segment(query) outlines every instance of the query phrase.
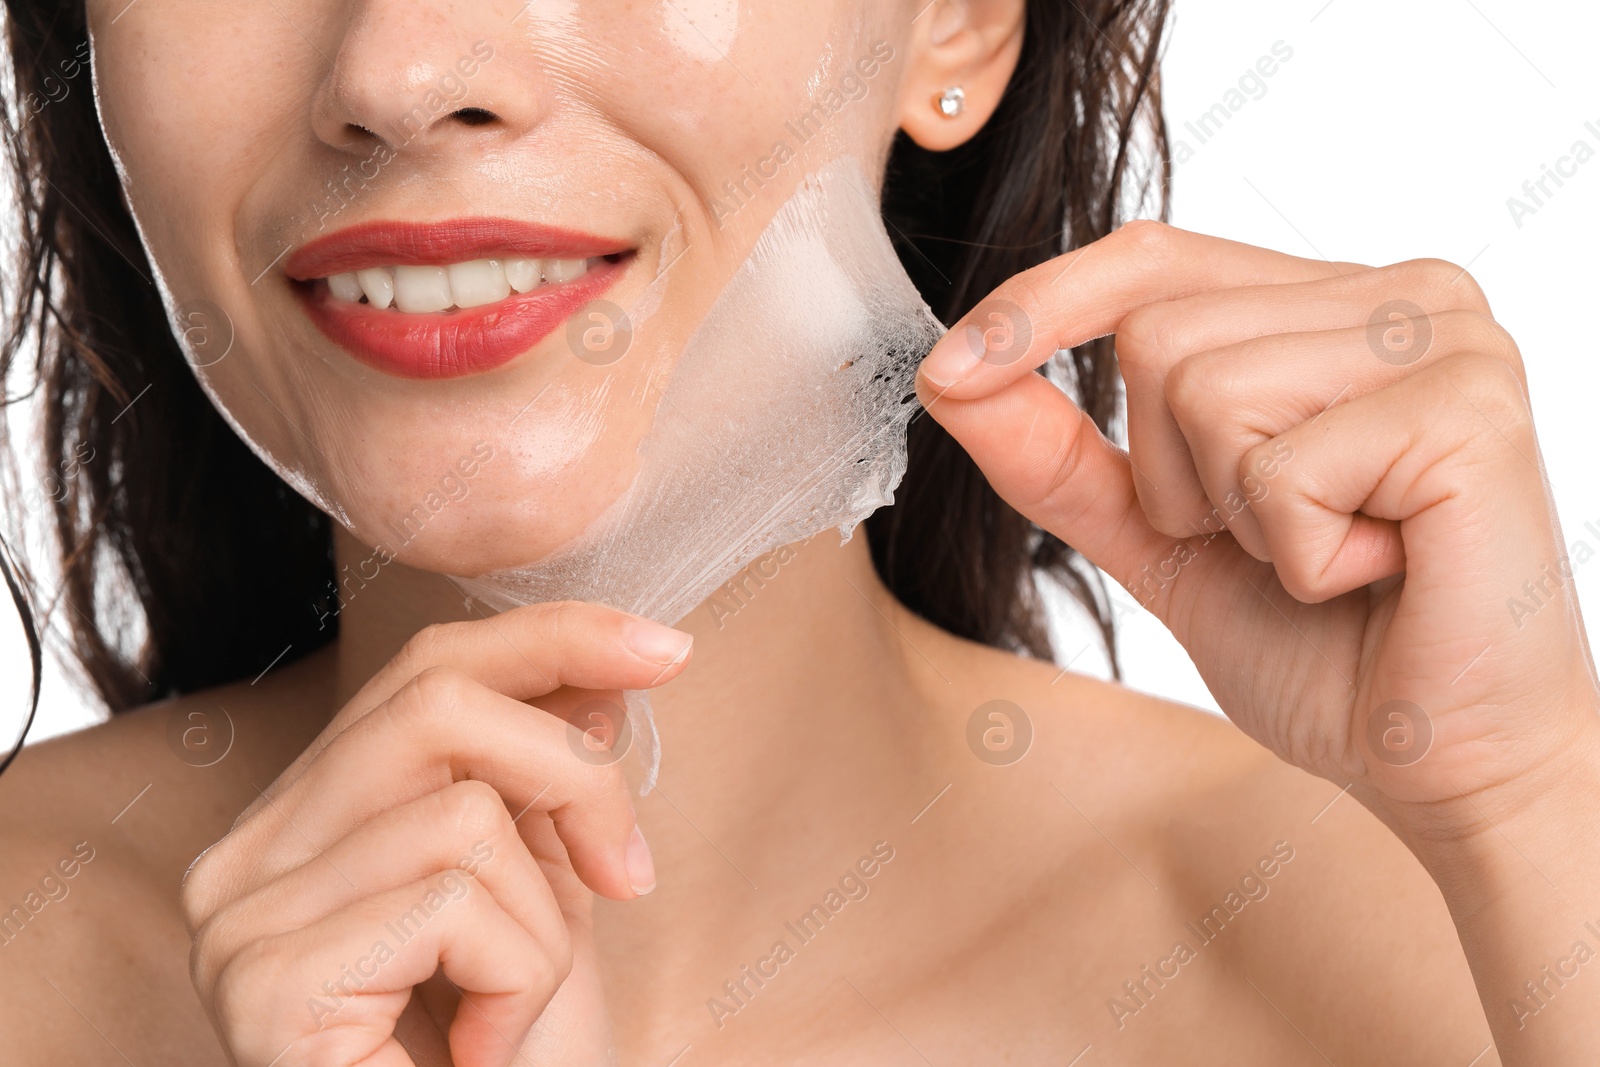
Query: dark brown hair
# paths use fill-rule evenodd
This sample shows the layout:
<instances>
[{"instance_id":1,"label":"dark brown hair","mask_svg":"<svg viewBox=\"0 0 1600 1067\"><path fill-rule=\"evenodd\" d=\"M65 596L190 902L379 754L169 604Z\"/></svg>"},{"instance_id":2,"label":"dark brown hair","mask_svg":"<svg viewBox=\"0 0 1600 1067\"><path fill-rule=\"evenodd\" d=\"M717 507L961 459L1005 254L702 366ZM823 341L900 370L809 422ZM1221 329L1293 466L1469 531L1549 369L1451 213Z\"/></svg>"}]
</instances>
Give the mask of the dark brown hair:
<instances>
[{"instance_id":1,"label":"dark brown hair","mask_svg":"<svg viewBox=\"0 0 1600 1067\"><path fill-rule=\"evenodd\" d=\"M337 632L322 623L332 576L330 520L290 489L238 439L199 388L173 336L99 125L89 81L84 5L46 0L7 0L11 83L1 124L12 174L17 255L3 292L9 315L0 355L7 405L39 393L44 490L24 494L16 456L7 451L12 521L0 542L0 569L21 615L35 670L29 725L38 699L42 620L66 602L64 637L87 682L112 712L243 678L313 650ZM952 152L928 153L901 135L890 157L883 207L906 267L939 317L951 323L1010 275L1107 234L1151 196L1163 216L1168 164L1156 74L1169 0L1028 0L1020 65L996 113L974 140ZM910 428L910 466L895 503L866 522L874 563L889 589L908 607L959 636L1041 657L1052 654L1038 587L1041 575L1061 583L1096 618L1115 668L1114 634L1099 577L1071 549L1002 502L961 448L929 417ZM1067 352L1051 370L1107 433L1119 408L1118 379L1109 338ZM19 554L19 530L36 501L47 514L61 586L47 590L32 579Z\"/></svg>"}]
</instances>

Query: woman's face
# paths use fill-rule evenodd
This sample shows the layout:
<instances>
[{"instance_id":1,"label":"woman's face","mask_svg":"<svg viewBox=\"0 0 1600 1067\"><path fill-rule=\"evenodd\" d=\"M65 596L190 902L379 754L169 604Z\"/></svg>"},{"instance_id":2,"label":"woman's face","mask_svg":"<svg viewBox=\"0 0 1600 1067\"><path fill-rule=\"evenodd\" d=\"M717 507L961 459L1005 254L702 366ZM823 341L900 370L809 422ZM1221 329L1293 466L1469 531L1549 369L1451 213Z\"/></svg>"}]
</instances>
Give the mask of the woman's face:
<instances>
[{"instance_id":1,"label":"woman's face","mask_svg":"<svg viewBox=\"0 0 1600 1067\"><path fill-rule=\"evenodd\" d=\"M923 2L731 0L183 0L88 0L99 110L133 210L176 324L204 386L235 425L294 485L366 541L413 565L469 575L537 560L568 541L625 488L675 355L771 215L810 168L848 154L877 176L898 120L908 51Z\"/></svg>"}]
</instances>

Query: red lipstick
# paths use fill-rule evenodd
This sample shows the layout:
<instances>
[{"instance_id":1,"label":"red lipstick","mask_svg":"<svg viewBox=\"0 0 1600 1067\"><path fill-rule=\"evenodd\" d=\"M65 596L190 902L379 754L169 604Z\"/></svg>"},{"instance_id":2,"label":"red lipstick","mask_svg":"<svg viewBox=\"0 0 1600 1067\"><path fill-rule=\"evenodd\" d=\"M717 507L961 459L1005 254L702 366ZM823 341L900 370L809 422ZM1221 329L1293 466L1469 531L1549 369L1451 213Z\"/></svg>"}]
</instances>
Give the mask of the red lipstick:
<instances>
[{"instance_id":1,"label":"red lipstick","mask_svg":"<svg viewBox=\"0 0 1600 1067\"><path fill-rule=\"evenodd\" d=\"M406 378L437 379L483 372L504 364L540 342L580 308L605 292L621 276L631 256L626 242L503 218L477 217L430 223L374 222L348 228L314 240L290 255L284 269L306 314L321 332L360 362L388 374ZM478 259L514 257L533 259L585 259L608 257L574 280L540 286L489 305L425 314L406 313L334 298L322 278L368 268L413 265L446 265Z\"/></svg>"}]
</instances>

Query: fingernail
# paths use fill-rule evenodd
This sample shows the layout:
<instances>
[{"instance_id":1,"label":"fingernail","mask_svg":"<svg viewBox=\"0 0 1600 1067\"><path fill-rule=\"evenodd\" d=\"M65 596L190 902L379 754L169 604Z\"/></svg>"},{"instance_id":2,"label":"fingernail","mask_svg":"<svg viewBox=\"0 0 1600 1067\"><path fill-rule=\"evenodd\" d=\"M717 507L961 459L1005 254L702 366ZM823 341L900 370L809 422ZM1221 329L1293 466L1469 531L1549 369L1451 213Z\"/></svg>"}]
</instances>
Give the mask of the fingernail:
<instances>
[{"instance_id":1,"label":"fingernail","mask_svg":"<svg viewBox=\"0 0 1600 1067\"><path fill-rule=\"evenodd\" d=\"M958 383L972 374L982 362L985 349L982 330L970 325L961 329L948 331L935 345L921 365L921 374L935 385L946 388Z\"/></svg>"},{"instance_id":2,"label":"fingernail","mask_svg":"<svg viewBox=\"0 0 1600 1067\"><path fill-rule=\"evenodd\" d=\"M635 893L642 896L649 893L655 888L656 878L653 860L650 850L639 828L636 823L626 848L625 862L631 887Z\"/></svg>"},{"instance_id":3,"label":"fingernail","mask_svg":"<svg viewBox=\"0 0 1600 1067\"><path fill-rule=\"evenodd\" d=\"M658 665L670 665L679 661L687 651L692 643L692 637L680 631L646 620L636 620L628 623L624 633L624 641L629 650L642 659Z\"/></svg>"}]
</instances>

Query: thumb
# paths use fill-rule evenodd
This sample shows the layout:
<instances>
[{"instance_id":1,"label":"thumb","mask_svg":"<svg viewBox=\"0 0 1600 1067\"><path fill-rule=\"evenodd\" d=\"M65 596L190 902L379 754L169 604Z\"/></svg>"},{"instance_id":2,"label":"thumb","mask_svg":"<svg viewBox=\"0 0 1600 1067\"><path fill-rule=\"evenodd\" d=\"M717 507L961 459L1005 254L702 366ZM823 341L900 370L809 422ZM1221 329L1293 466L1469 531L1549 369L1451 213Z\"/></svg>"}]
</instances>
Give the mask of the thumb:
<instances>
[{"instance_id":1,"label":"thumb","mask_svg":"<svg viewBox=\"0 0 1600 1067\"><path fill-rule=\"evenodd\" d=\"M1054 384L1039 374L1026 374L995 392L973 399L956 399L942 394L940 388L919 374L916 391L926 410L966 449L999 495L1023 515L1060 538L1135 594L1144 606L1162 618L1166 593L1158 589L1148 597L1140 592L1137 581L1143 569L1173 555L1174 539L1153 529L1139 504L1127 454L1105 438L1093 421Z\"/></svg>"}]
</instances>

